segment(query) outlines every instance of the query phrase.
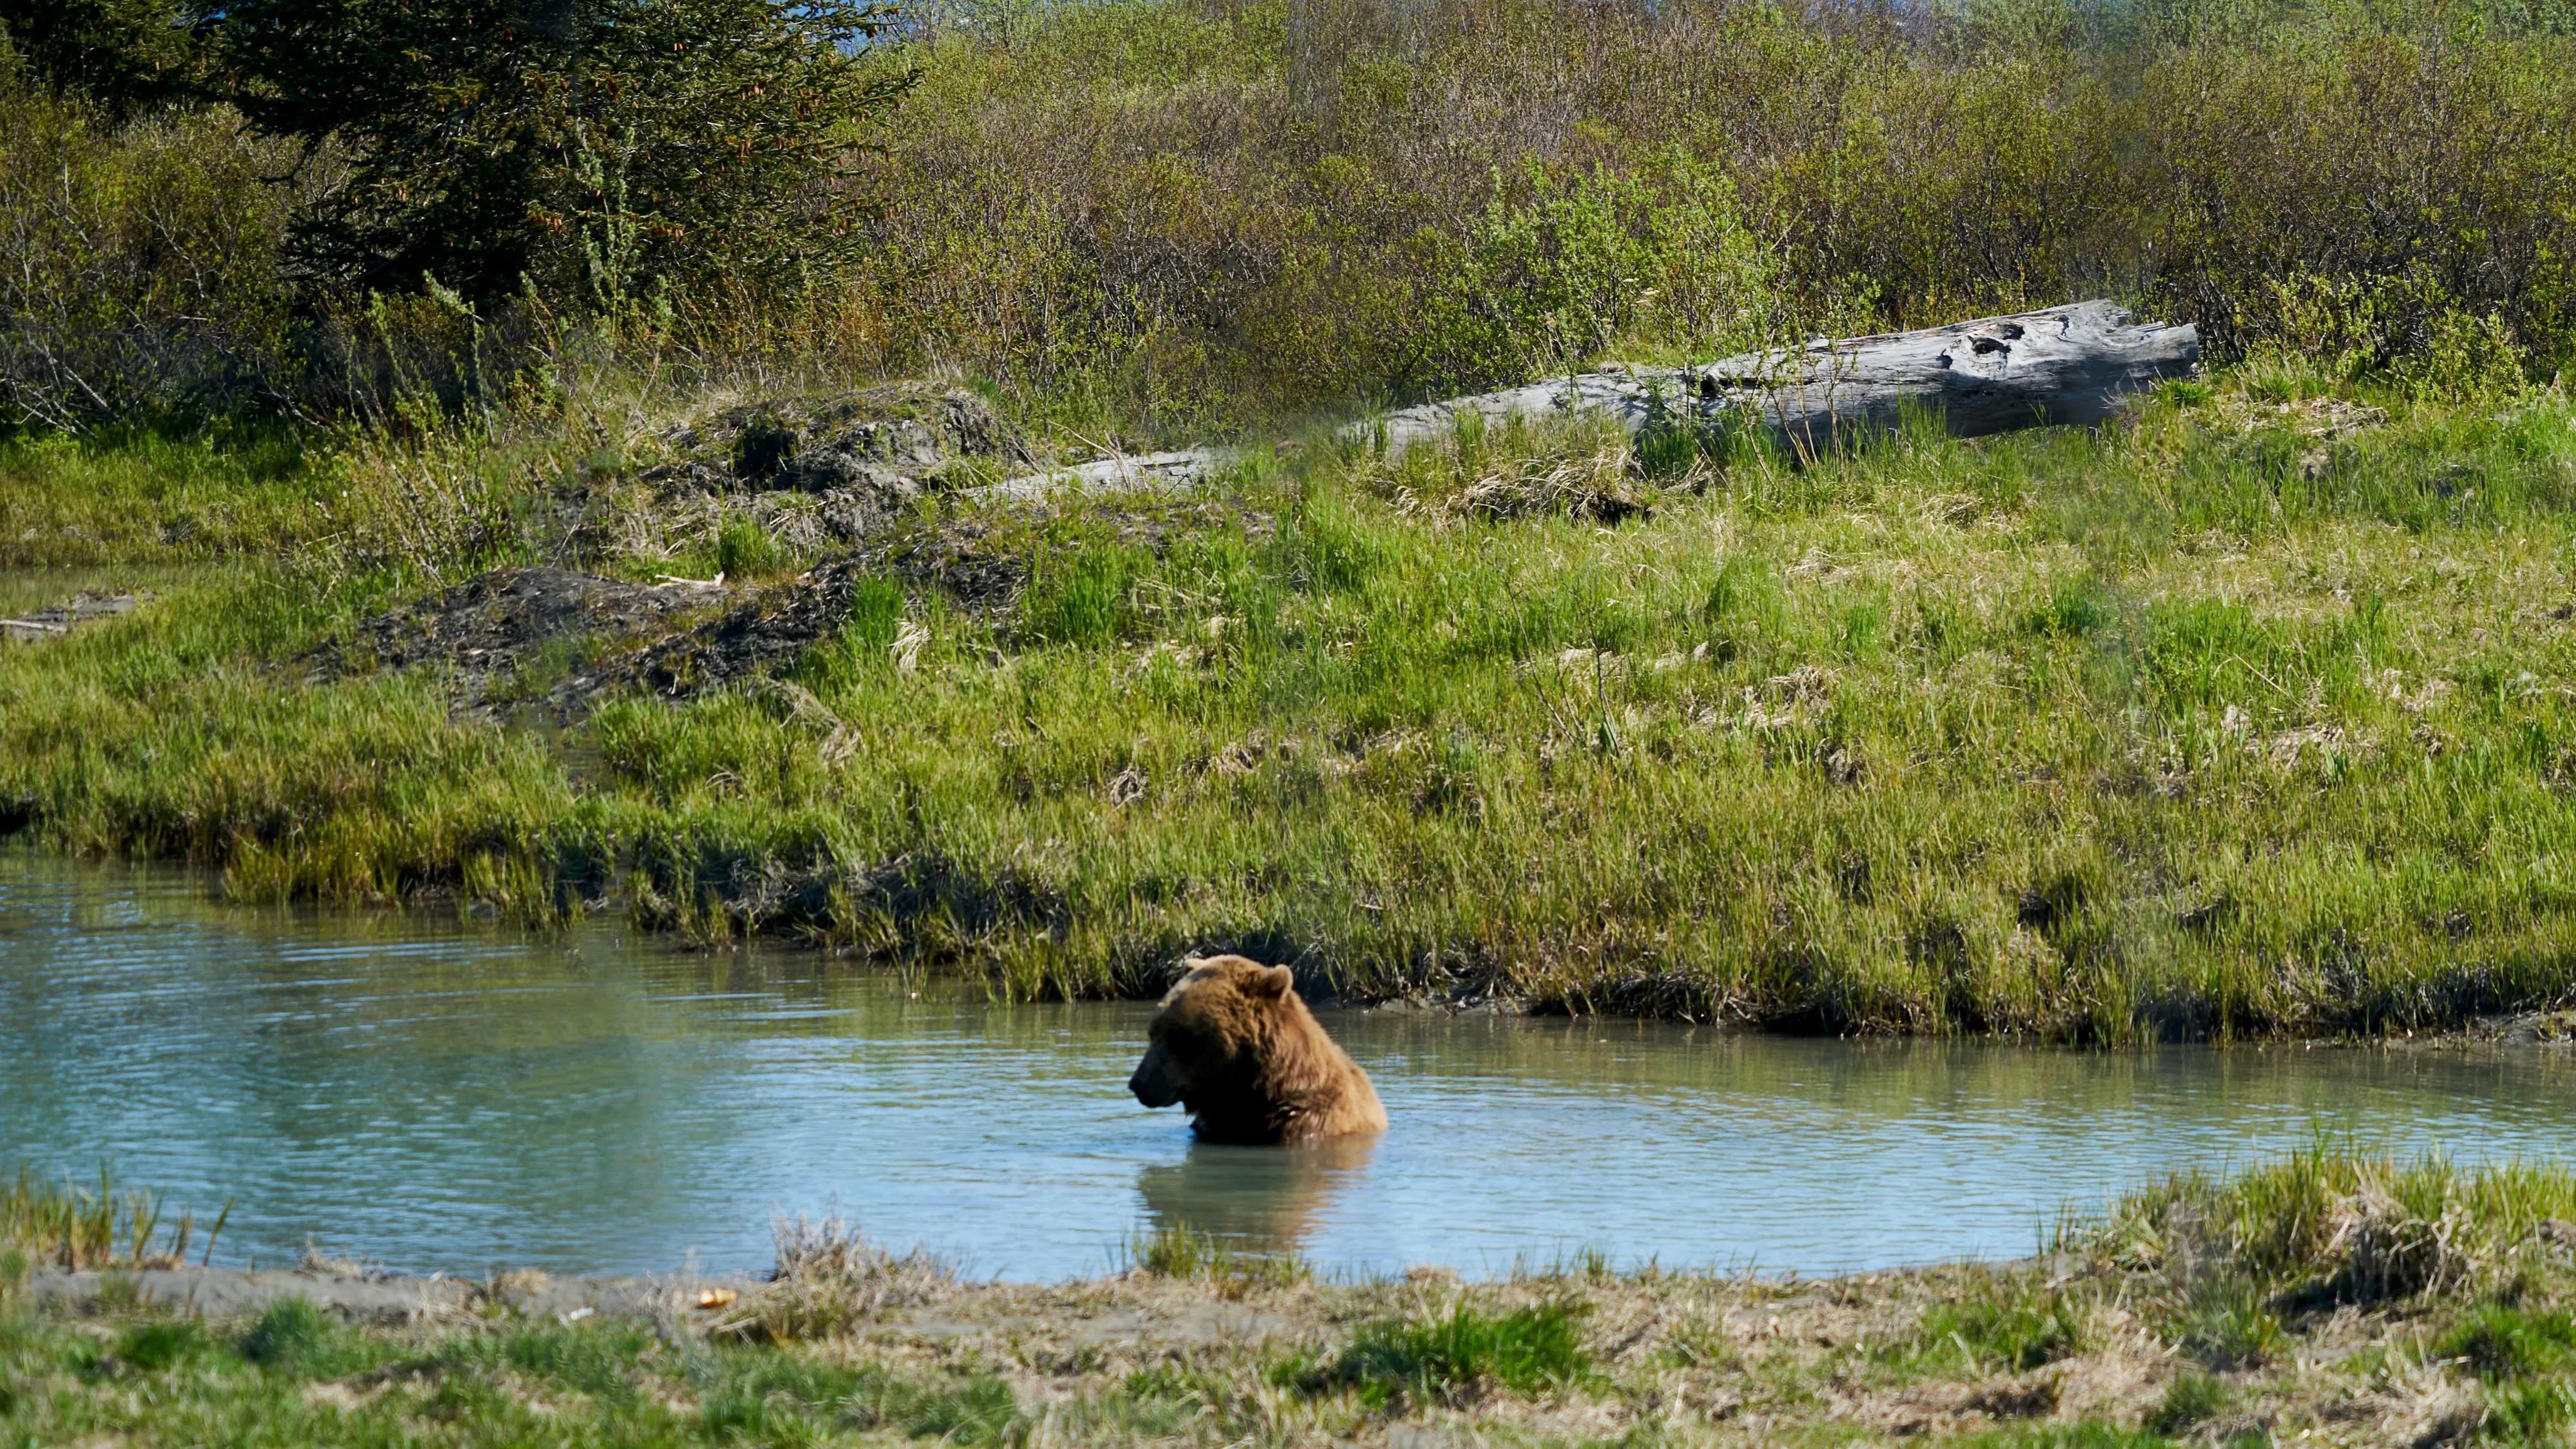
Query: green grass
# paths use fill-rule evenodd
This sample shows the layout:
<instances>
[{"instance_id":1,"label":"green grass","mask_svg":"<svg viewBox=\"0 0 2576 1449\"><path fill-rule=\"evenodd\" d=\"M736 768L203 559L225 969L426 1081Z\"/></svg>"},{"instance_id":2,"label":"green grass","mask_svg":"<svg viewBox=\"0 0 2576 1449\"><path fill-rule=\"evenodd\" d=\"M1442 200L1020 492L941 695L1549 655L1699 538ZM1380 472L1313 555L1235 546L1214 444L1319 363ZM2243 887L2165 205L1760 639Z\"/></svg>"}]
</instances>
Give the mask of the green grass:
<instances>
[{"instance_id":1,"label":"green grass","mask_svg":"<svg viewBox=\"0 0 2576 1449\"><path fill-rule=\"evenodd\" d=\"M1925 1311L1911 1336L1887 1357L1913 1367L1942 1366L1968 1371L1991 1369L2009 1373L2025 1372L2082 1353L2092 1346L2093 1333L2087 1305L2021 1279L1988 1277L1976 1281L1963 1292Z\"/></svg>"},{"instance_id":2,"label":"green grass","mask_svg":"<svg viewBox=\"0 0 2576 1449\"><path fill-rule=\"evenodd\" d=\"M79 1269L115 1267L169 1267L188 1261L192 1247L211 1254L231 1209L227 1203L201 1240L194 1210L170 1204L150 1190L120 1185L103 1165L95 1185L42 1180L21 1168L13 1178L0 1180L0 1256L0 1263L16 1262L16 1270L0 1270L0 1280L14 1279L34 1265Z\"/></svg>"},{"instance_id":3,"label":"green grass","mask_svg":"<svg viewBox=\"0 0 2576 1449\"><path fill-rule=\"evenodd\" d=\"M150 1314L127 1320L105 1339L24 1319L0 1320L0 1432L12 1442L66 1442L103 1434L149 1443L348 1444L438 1443L520 1445L611 1442L638 1445L805 1444L869 1433L979 1447L1011 1442L1023 1423L1009 1388L990 1377L907 1374L876 1366L854 1366L802 1351L666 1343L646 1325L629 1321L577 1327L520 1325L426 1334L339 1325L300 1300L286 1300L243 1329Z\"/></svg>"},{"instance_id":4,"label":"green grass","mask_svg":"<svg viewBox=\"0 0 2576 1449\"><path fill-rule=\"evenodd\" d=\"M1616 528L1549 513L1492 520L1446 507L1500 467L1624 467L1597 432L1507 429L1389 467L1327 447L1246 468L1218 497L1028 512L928 509L908 525L926 537L971 522L980 555L1026 574L1017 596L960 598L894 573L867 581L842 630L791 670L824 709L746 691L679 704L620 698L556 736L451 717L435 672L309 684L303 652L394 595L392 572L235 562L173 582L138 616L0 656L0 798L53 847L195 860L244 899L479 901L536 921L599 906L707 937L766 929L974 973L1015 995L1146 992L1184 951L1230 948L1297 962L1308 981L1365 995L1505 993L1543 1010L1646 1012L1828 1031L1991 1031L2073 1041L2411 1031L2576 992L2576 818L2563 803L2576 778L2575 601L2576 410L2552 393L2470 407L2415 405L2307 460L2297 419L2240 372L2099 435L2052 430L1967 444L1915 432L1809 470L1739 459L1697 492L1629 476L1656 510Z\"/></svg>"},{"instance_id":5,"label":"green grass","mask_svg":"<svg viewBox=\"0 0 2576 1449\"><path fill-rule=\"evenodd\" d=\"M1497 1313L1462 1300L1442 1312L1363 1324L1337 1359L1310 1380L1314 1385L1353 1387L1365 1402L1382 1403L1407 1395L1420 1404L1468 1402L1491 1387L1527 1395L1567 1391L1584 1378L1591 1364L1581 1336L1585 1305L1566 1299Z\"/></svg>"}]
</instances>

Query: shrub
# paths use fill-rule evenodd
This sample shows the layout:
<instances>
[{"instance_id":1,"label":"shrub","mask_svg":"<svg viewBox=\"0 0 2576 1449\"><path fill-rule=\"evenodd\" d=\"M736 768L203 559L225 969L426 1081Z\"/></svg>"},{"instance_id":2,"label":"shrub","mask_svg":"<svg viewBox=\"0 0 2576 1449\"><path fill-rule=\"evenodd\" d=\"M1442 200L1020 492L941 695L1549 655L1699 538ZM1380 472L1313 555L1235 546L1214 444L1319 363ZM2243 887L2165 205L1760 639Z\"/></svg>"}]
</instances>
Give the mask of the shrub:
<instances>
[{"instance_id":1,"label":"shrub","mask_svg":"<svg viewBox=\"0 0 2576 1449\"><path fill-rule=\"evenodd\" d=\"M10 263L0 270L0 428L32 424L78 431L112 419L154 421L167 416L272 405L292 388L298 373L290 344L290 288L278 260L289 212L304 189L268 180L292 169L293 149L249 134L236 116L221 111L160 113L119 127L93 106L31 86L0 58L0 252Z\"/></svg>"},{"instance_id":2,"label":"shrub","mask_svg":"<svg viewBox=\"0 0 2576 1449\"><path fill-rule=\"evenodd\" d=\"M238 82L231 96L255 125L272 134L345 148L350 175L297 223L294 251L323 277L363 290L418 291L432 275L475 302L511 298L532 278L543 296L584 301L641 293L660 279L779 285L844 242L827 183L860 139L857 129L901 91L905 78L873 61L864 44L884 28L885 12L853 0L543 0L527 4L477 0L244 0L220 11L219 49Z\"/></svg>"}]
</instances>

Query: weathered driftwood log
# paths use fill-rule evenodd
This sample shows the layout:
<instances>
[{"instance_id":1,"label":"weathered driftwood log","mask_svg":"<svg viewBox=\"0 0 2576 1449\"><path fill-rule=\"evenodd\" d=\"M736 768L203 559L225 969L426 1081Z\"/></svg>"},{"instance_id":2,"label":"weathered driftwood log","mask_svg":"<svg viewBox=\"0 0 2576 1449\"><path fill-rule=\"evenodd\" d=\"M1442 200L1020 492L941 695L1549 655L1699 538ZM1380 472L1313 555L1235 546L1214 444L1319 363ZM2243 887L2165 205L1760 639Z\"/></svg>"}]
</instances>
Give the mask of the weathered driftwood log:
<instances>
[{"instance_id":1,"label":"weathered driftwood log","mask_svg":"<svg viewBox=\"0 0 2576 1449\"><path fill-rule=\"evenodd\" d=\"M1633 433L1656 420L1716 427L1731 419L1760 429L1793 454L1811 456L1855 436L1893 428L1908 409L1922 409L1959 436L1978 436L2046 423L2081 424L2106 418L2121 395L2194 370L2200 347L2193 325L2136 324L2124 308L2099 300L1909 332L1810 342L1805 348L1745 355L1687 368L1611 367L1514 389L1402 409L1364 427L1391 456L1422 440L1448 436L1468 414L1498 422L1516 416L1532 420L1591 411L1613 417Z\"/></svg>"},{"instance_id":2,"label":"weathered driftwood log","mask_svg":"<svg viewBox=\"0 0 2576 1449\"><path fill-rule=\"evenodd\" d=\"M2200 346L2193 325L2136 324L2126 310L2104 299L2021 314L1980 319L1916 331L1810 342L1807 347L1744 355L1685 369L1615 365L1512 389L1405 408L1348 429L1394 457L1418 442L1449 437L1465 417L1538 421L1590 412L1609 416L1633 433L1659 420L1688 426L1750 425L1796 456L1814 456L1850 438L1893 428L1909 409L1922 409L1959 436L1978 436L2046 423L2079 424L2103 420L2121 395L2195 370ZM1021 477L977 491L984 496L1032 499L1058 489L1112 491L1192 484L1233 457L1231 449L1198 449L1097 462Z\"/></svg>"}]
</instances>

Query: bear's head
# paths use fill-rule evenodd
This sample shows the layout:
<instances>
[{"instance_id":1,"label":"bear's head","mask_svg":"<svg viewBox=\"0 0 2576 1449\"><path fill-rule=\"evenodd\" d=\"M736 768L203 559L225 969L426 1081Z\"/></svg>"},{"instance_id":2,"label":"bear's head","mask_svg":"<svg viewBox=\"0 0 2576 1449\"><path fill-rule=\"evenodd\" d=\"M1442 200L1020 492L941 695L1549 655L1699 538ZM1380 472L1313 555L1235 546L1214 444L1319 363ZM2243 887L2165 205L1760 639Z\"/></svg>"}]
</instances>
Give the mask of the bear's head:
<instances>
[{"instance_id":1,"label":"bear's head","mask_svg":"<svg viewBox=\"0 0 2576 1449\"><path fill-rule=\"evenodd\" d=\"M1237 955L1190 959L1186 974L1165 996L1149 1028L1149 1047L1128 1085L1141 1104L1155 1109L1179 1103L1197 1113L1209 1102L1230 1102L1250 1095L1265 1072L1282 1006L1289 1000L1294 974L1286 967L1269 967Z\"/></svg>"}]
</instances>

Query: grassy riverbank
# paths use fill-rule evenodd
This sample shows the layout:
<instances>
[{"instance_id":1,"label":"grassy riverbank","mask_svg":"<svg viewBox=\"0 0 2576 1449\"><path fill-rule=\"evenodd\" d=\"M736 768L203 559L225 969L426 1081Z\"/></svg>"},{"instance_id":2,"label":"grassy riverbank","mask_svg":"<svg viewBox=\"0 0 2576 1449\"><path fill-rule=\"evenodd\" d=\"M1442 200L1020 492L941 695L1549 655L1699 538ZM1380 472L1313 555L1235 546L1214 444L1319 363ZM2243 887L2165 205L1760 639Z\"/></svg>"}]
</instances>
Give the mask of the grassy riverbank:
<instances>
[{"instance_id":1,"label":"grassy riverbank","mask_svg":"<svg viewBox=\"0 0 2576 1449\"><path fill-rule=\"evenodd\" d=\"M958 1284L930 1266L805 1237L780 1280L714 1309L677 1305L656 1322L528 1320L494 1307L403 1327L350 1326L293 1298L241 1319L209 1321L114 1303L42 1306L23 1268L0 1304L0 1435L21 1443L799 1444L937 1439L973 1445L1415 1443L1420 1436L1527 1443L1844 1444L1911 1438L1989 1445L2560 1443L2575 1418L2575 1179L2553 1167L2460 1172L2317 1152L2220 1180L2179 1177L2066 1226L2036 1260L1796 1282L1566 1266L1467 1285L1435 1272L1361 1283L1318 1281L1292 1263L1233 1259L1181 1234L1140 1244L1135 1272L1053 1288Z\"/></svg>"},{"instance_id":2,"label":"grassy riverbank","mask_svg":"<svg viewBox=\"0 0 2576 1449\"><path fill-rule=\"evenodd\" d=\"M567 721L524 709L587 659L578 640L525 662L468 714L443 666L324 678L312 651L427 582L356 521L171 578L136 616L0 655L0 801L49 847L198 860L243 898L460 902L542 921L577 908L619 909L703 935L783 930L856 952L960 967L1020 993L1141 991L1187 949L1232 947L1303 964L1310 981L1363 995L1508 996L1544 1008L1659 1012L1841 1030L2001 1030L2067 1039L2425 1029L2564 1000L2576 986L2571 811L2576 409L2552 390L2412 398L2273 366L2171 390L2100 434L2048 431L1967 444L1918 433L1803 471L1766 458L1643 461L1592 432L1467 439L1391 468L1328 446L1254 459L1203 496L1013 508L934 500L902 523L825 638L779 667L799 689L615 695ZM595 566L631 576L750 558L782 581L813 557L722 505ZM5 466L61 478L151 476L166 455L107 446L16 447ZM319 458L257 487L363 501L363 454ZM109 495L131 559L198 495ZM477 445L477 478L550 458L541 437ZM1607 526L1579 514L1588 489L1653 502L1652 515ZM38 559L87 524L22 528L17 556ZM74 519L89 488L21 494ZM546 496L524 485L498 506L536 511ZM253 465L192 462L192 479Z\"/></svg>"}]
</instances>

